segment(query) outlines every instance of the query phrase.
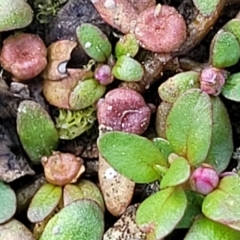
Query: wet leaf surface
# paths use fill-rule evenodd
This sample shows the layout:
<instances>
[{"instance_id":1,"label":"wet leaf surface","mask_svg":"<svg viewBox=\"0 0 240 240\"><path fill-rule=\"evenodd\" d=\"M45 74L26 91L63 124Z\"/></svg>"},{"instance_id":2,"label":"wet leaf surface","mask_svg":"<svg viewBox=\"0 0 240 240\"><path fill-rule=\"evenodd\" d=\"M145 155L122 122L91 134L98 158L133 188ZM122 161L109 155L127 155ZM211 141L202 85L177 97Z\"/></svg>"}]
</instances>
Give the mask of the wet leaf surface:
<instances>
[{"instance_id":1,"label":"wet leaf surface","mask_svg":"<svg viewBox=\"0 0 240 240\"><path fill-rule=\"evenodd\" d=\"M137 224L141 230L147 233L147 238L152 239L161 239L170 233L175 227L184 215L185 210L187 206L187 200L184 191L180 188L167 188L152 195L144 201L142 202L137 211L136 218Z\"/></svg>"},{"instance_id":2,"label":"wet leaf surface","mask_svg":"<svg viewBox=\"0 0 240 240\"><path fill-rule=\"evenodd\" d=\"M54 210L59 203L62 196L62 188L58 186L55 186L51 184L47 183L48 184L43 185L37 192L32 199L27 212L27 216L30 221L34 223L39 222L43 220L54 211Z\"/></svg>"},{"instance_id":3,"label":"wet leaf surface","mask_svg":"<svg viewBox=\"0 0 240 240\"><path fill-rule=\"evenodd\" d=\"M229 163L232 155L233 150L232 129L228 114L226 108L218 97L211 97L212 108L213 124L211 143L209 151L206 159L204 162L211 164L219 174L221 171L225 170Z\"/></svg>"},{"instance_id":4,"label":"wet leaf surface","mask_svg":"<svg viewBox=\"0 0 240 240\"><path fill-rule=\"evenodd\" d=\"M193 224L188 233L184 239L185 240L199 240L197 239L206 240L213 239L230 240L234 240L239 239L240 235L240 232L239 232L221 224L213 221L203 216L201 216L195 220Z\"/></svg>"},{"instance_id":5,"label":"wet leaf surface","mask_svg":"<svg viewBox=\"0 0 240 240\"><path fill-rule=\"evenodd\" d=\"M195 165L199 164L204 161L207 156L209 149L211 141L212 133L212 111L211 102L209 96L197 89L189 90L180 96L174 104L169 113L167 119L166 128L166 134L167 138L171 145L174 151L179 155L184 157L188 160L191 165Z\"/></svg>"},{"instance_id":6,"label":"wet leaf surface","mask_svg":"<svg viewBox=\"0 0 240 240\"><path fill-rule=\"evenodd\" d=\"M141 80L144 74L143 68L142 67L140 63L134 59L128 56L123 55L118 58L115 64L112 69L112 73L114 77L120 80L133 82Z\"/></svg>"},{"instance_id":7,"label":"wet leaf surface","mask_svg":"<svg viewBox=\"0 0 240 240\"><path fill-rule=\"evenodd\" d=\"M100 152L110 165L120 173L129 178L133 180L137 183L148 183L157 180L159 177L158 172L154 169L154 165L160 165L164 167L167 167L167 162L162 155L158 149L151 141L138 135L114 131L116 132L110 132L105 134L99 138L98 143L99 150Z\"/></svg>"},{"instance_id":8,"label":"wet leaf surface","mask_svg":"<svg viewBox=\"0 0 240 240\"><path fill-rule=\"evenodd\" d=\"M102 210L100 208L94 201L88 200L79 200L72 203L65 207L58 213L52 218L50 220L47 224L42 235L41 234L40 240L63 240L67 239L76 240L82 239L80 240L101 240L103 235L104 227L104 222Z\"/></svg>"},{"instance_id":9,"label":"wet leaf surface","mask_svg":"<svg viewBox=\"0 0 240 240\"><path fill-rule=\"evenodd\" d=\"M208 195L206 197L203 202L202 209L205 216L213 220L228 226L239 231L240 229L240 200L239 202L240 190L239 186L240 184L240 180L239 176L235 175L236 176L227 176L222 179L219 184L218 188Z\"/></svg>"},{"instance_id":10,"label":"wet leaf surface","mask_svg":"<svg viewBox=\"0 0 240 240\"><path fill-rule=\"evenodd\" d=\"M58 133L47 111L45 111L37 102L26 100L21 102L18 109L17 122L17 130L23 147L30 158L34 163L39 162L41 157L51 155L52 151L57 147L58 143Z\"/></svg>"},{"instance_id":11,"label":"wet leaf surface","mask_svg":"<svg viewBox=\"0 0 240 240\"><path fill-rule=\"evenodd\" d=\"M240 46L238 41L234 34L230 32L222 30L220 30L215 36L212 42L210 53L210 62L211 60L213 66L218 68L222 68L229 67L236 64L239 60L240 56Z\"/></svg>"},{"instance_id":12,"label":"wet leaf surface","mask_svg":"<svg viewBox=\"0 0 240 240\"><path fill-rule=\"evenodd\" d=\"M112 46L107 37L100 29L92 24L87 23L83 23L78 27L76 29L77 36L80 43L85 52L93 59L99 62L105 62L110 55L112 50Z\"/></svg>"},{"instance_id":13,"label":"wet leaf surface","mask_svg":"<svg viewBox=\"0 0 240 240\"><path fill-rule=\"evenodd\" d=\"M231 75L230 75L227 79L225 84L222 90L222 93L225 98L235 101L239 102L240 100L240 73L236 73Z\"/></svg>"},{"instance_id":14,"label":"wet leaf surface","mask_svg":"<svg viewBox=\"0 0 240 240\"><path fill-rule=\"evenodd\" d=\"M163 177L160 184L160 188L162 189L167 187L171 187L179 185L185 182L189 179L190 175L190 166L188 162L185 158L181 157L176 157L170 165L170 166L166 173Z\"/></svg>"}]
</instances>

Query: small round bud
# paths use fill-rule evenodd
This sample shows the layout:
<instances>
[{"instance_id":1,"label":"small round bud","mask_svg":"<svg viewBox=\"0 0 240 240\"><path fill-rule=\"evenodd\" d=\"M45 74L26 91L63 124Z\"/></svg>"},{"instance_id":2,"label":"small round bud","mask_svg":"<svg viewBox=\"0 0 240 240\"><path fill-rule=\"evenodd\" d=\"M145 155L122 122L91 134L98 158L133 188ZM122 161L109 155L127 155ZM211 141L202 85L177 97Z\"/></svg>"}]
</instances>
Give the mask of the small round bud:
<instances>
[{"instance_id":1,"label":"small round bud","mask_svg":"<svg viewBox=\"0 0 240 240\"><path fill-rule=\"evenodd\" d=\"M200 86L202 91L206 92L206 93L214 96L218 96L220 93L225 82L225 76L226 78L224 71L213 67L207 67L209 68L205 68L201 73L200 78Z\"/></svg>"},{"instance_id":2,"label":"small round bud","mask_svg":"<svg viewBox=\"0 0 240 240\"><path fill-rule=\"evenodd\" d=\"M210 165L205 164L199 167L200 168L195 169L190 178L190 185L192 189L193 190L201 194L206 195L213 191L218 185L219 181L219 177L217 173Z\"/></svg>"},{"instance_id":3,"label":"small round bud","mask_svg":"<svg viewBox=\"0 0 240 240\"><path fill-rule=\"evenodd\" d=\"M94 72L94 76L96 80L98 80L101 85L107 85L113 82L114 78L111 72L111 68L107 65L106 64L98 66Z\"/></svg>"}]
</instances>

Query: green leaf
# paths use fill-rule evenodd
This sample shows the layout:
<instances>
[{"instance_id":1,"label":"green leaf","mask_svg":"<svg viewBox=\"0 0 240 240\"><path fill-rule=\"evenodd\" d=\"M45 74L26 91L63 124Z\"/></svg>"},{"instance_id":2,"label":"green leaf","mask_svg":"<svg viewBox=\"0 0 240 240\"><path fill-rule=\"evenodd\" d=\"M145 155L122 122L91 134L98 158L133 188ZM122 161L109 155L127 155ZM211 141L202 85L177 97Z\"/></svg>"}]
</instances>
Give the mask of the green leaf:
<instances>
[{"instance_id":1,"label":"green leaf","mask_svg":"<svg viewBox=\"0 0 240 240\"><path fill-rule=\"evenodd\" d=\"M15 192L7 185L1 181L0 182L0 204L1 202L0 211L0 224L1 224L7 221L11 218L12 218L16 211L17 206L17 202Z\"/></svg>"},{"instance_id":2,"label":"green leaf","mask_svg":"<svg viewBox=\"0 0 240 240\"><path fill-rule=\"evenodd\" d=\"M215 170L219 173L226 169L230 161L232 155L233 149L232 130L231 123L226 109L219 97L211 97L212 106L213 114L213 121L212 138L210 147L207 158L204 162L208 163L215 168Z\"/></svg>"},{"instance_id":3,"label":"green leaf","mask_svg":"<svg viewBox=\"0 0 240 240\"><path fill-rule=\"evenodd\" d=\"M82 199L83 198L83 194L79 187L77 185L73 184L68 184L64 186L63 191L63 201L64 207L68 205L76 200Z\"/></svg>"},{"instance_id":4,"label":"green leaf","mask_svg":"<svg viewBox=\"0 0 240 240\"><path fill-rule=\"evenodd\" d=\"M35 240L35 238L33 236L33 235L29 229L25 227L22 223L17 220L13 219L11 219L11 220L4 224L1 224L0 227L0 240Z\"/></svg>"},{"instance_id":5,"label":"green leaf","mask_svg":"<svg viewBox=\"0 0 240 240\"><path fill-rule=\"evenodd\" d=\"M223 29L232 33L237 38L239 43L240 43L240 19L235 18L229 21L224 25Z\"/></svg>"},{"instance_id":6,"label":"green leaf","mask_svg":"<svg viewBox=\"0 0 240 240\"><path fill-rule=\"evenodd\" d=\"M161 190L163 188L180 185L188 180L190 176L190 166L188 162L185 158L181 157L177 157L171 164L169 169L168 169L166 173L163 177L161 181L160 186Z\"/></svg>"},{"instance_id":7,"label":"green leaf","mask_svg":"<svg viewBox=\"0 0 240 240\"><path fill-rule=\"evenodd\" d=\"M187 207L185 211L184 215L180 222L178 224L176 228L188 228L191 226L197 215L201 214L201 210L202 204L204 198L203 195L200 194L194 191L189 190L185 191L185 192L187 199Z\"/></svg>"},{"instance_id":8,"label":"green leaf","mask_svg":"<svg viewBox=\"0 0 240 240\"><path fill-rule=\"evenodd\" d=\"M191 165L197 165L204 161L207 156L209 148L211 143L212 127L212 109L210 98L206 93L202 92L198 89L191 89L181 95L173 105L168 115L166 125L166 134L167 138L171 145L175 153L187 159Z\"/></svg>"},{"instance_id":9,"label":"green leaf","mask_svg":"<svg viewBox=\"0 0 240 240\"><path fill-rule=\"evenodd\" d=\"M200 12L201 14L205 16L209 16L213 14L215 14L216 10L217 10L217 6L219 5L221 0L193 0L193 2L196 7Z\"/></svg>"},{"instance_id":10,"label":"green leaf","mask_svg":"<svg viewBox=\"0 0 240 240\"><path fill-rule=\"evenodd\" d=\"M240 232L239 232L219 223L213 221L203 216L199 216L194 222L188 233L185 237L184 240L230 240L236 240L240 239Z\"/></svg>"},{"instance_id":11,"label":"green leaf","mask_svg":"<svg viewBox=\"0 0 240 240\"><path fill-rule=\"evenodd\" d=\"M215 36L211 44L210 57L212 65L217 68L222 68L229 67L234 65L239 61L240 55L240 46L238 41L234 34L230 32L222 30L220 30Z\"/></svg>"},{"instance_id":12,"label":"green leaf","mask_svg":"<svg viewBox=\"0 0 240 240\"><path fill-rule=\"evenodd\" d=\"M83 197L86 198L96 201L104 212L105 208L103 197L102 194L100 190L97 186L97 185L92 182L88 180L81 179L77 184L77 185L82 192L83 193Z\"/></svg>"},{"instance_id":13,"label":"green leaf","mask_svg":"<svg viewBox=\"0 0 240 240\"><path fill-rule=\"evenodd\" d=\"M158 93L160 97L162 100L170 103L174 103L180 95L190 89L194 88L198 88L200 87L199 78L200 74L198 72L192 71L188 71L186 72L178 73L163 83L162 83L158 89Z\"/></svg>"},{"instance_id":14,"label":"green leaf","mask_svg":"<svg viewBox=\"0 0 240 240\"><path fill-rule=\"evenodd\" d=\"M27 26L32 22L33 16L33 12L29 4L24 0L17 0L19 1L13 0L3 0L5 1L0 1L0 14L1 18L0 25L0 32L23 28Z\"/></svg>"},{"instance_id":15,"label":"green leaf","mask_svg":"<svg viewBox=\"0 0 240 240\"><path fill-rule=\"evenodd\" d=\"M37 192L32 199L27 212L27 216L30 221L34 223L42 221L48 216L52 213L59 203L61 199L62 195L62 188L58 186L57 186L47 183L42 186Z\"/></svg>"},{"instance_id":16,"label":"green leaf","mask_svg":"<svg viewBox=\"0 0 240 240\"><path fill-rule=\"evenodd\" d=\"M240 192L239 188L240 182L239 176L228 176L223 178L220 183L217 189L206 197L203 203L202 209L204 214L208 217L214 220L222 223L236 229L240 230L240 215L239 211L240 207L240 199L239 201Z\"/></svg>"},{"instance_id":17,"label":"green leaf","mask_svg":"<svg viewBox=\"0 0 240 240\"><path fill-rule=\"evenodd\" d=\"M116 62L112 69L112 73L114 77L120 80L127 81L135 82L141 80L144 74L143 68L141 64L136 60L128 56L124 56L126 55L119 57Z\"/></svg>"},{"instance_id":18,"label":"green leaf","mask_svg":"<svg viewBox=\"0 0 240 240\"><path fill-rule=\"evenodd\" d=\"M51 155L53 150L55 150L58 144L59 139L58 134L53 122L48 113L48 112L43 109L40 104L33 101L27 100L23 100L20 104L18 108L17 119L17 131L24 149L30 158L34 162L40 162L41 157Z\"/></svg>"},{"instance_id":19,"label":"green leaf","mask_svg":"<svg viewBox=\"0 0 240 240\"><path fill-rule=\"evenodd\" d=\"M158 138L154 138L153 141L154 145L158 148L166 160L167 158L168 160L168 158L171 153L173 153L173 149L171 148L170 144L167 140L163 138L157 137Z\"/></svg>"},{"instance_id":20,"label":"green leaf","mask_svg":"<svg viewBox=\"0 0 240 240\"><path fill-rule=\"evenodd\" d=\"M231 75L227 78L225 85L224 85L221 93L222 93L224 97L230 100L231 100L235 101L240 102L240 73L236 73Z\"/></svg>"},{"instance_id":21,"label":"green leaf","mask_svg":"<svg viewBox=\"0 0 240 240\"><path fill-rule=\"evenodd\" d=\"M104 229L104 224L103 213L101 209L95 201L85 199L83 200L78 200L72 203L60 210L60 212L55 215L50 219L45 228L42 235L41 234L40 240L64 240L68 239L75 240L101 240L103 235Z\"/></svg>"},{"instance_id":22,"label":"green leaf","mask_svg":"<svg viewBox=\"0 0 240 240\"><path fill-rule=\"evenodd\" d=\"M129 33L118 39L120 40L116 43L115 50L115 55L118 59L121 56L125 55L133 57L136 55L139 49L139 45L137 40L134 34L133 33Z\"/></svg>"},{"instance_id":23,"label":"green leaf","mask_svg":"<svg viewBox=\"0 0 240 240\"><path fill-rule=\"evenodd\" d=\"M212 192L205 197L202 207L202 211L206 217L240 231L240 178L237 174L233 176L227 176L222 179L217 189Z\"/></svg>"},{"instance_id":24,"label":"green leaf","mask_svg":"<svg viewBox=\"0 0 240 240\"><path fill-rule=\"evenodd\" d=\"M83 80L78 82L78 84L70 94L69 101L71 108L78 110L84 109L90 106L99 100L103 95L105 93L106 87L100 84L97 80L93 79L86 79L88 80Z\"/></svg>"},{"instance_id":25,"label":"green leaf","mask_svg":"<svg viewBox=\"0 0 240 240\"><path fill-rule=\"evenodd\" d=\"M78 27L76 28L76 32L78 40L86 53L88 55L95 60L99 62L105 62L110 55L112 50L112 46L107 37L100 29L92 24L88 23L83 23Z\"/></svg>"},{"instance_id":26,"label":"green leaf","mask_svg":"<svg viewBox=\"0 0 240 240\"><path fill-rule=\"evenodd\" d=\"M99 189L95 184L90 181L86 180L80 180L80 182L76 184L68 184L65 186L64 187L63 198L64 206L68 205L72 202L76 200L79 200L85 198L93 200L97 202L103 211L104 211L105 207L103 197L100 190Z\"/></svg>"},{"instance_id":27,"label":"green leaf","mask_svg":"<svg viewBox=\"0 0 240 240\"><path fill-rule=\"evenodd\" d=\"M114 131L103 134L98 140L98 148L101 154L111 166L121 174L134 181L138 183L147 183L152 182L159 179L159 173L154 169L154 165L160 165L166 168L168 164L166 159L162 155L158 148L149 140L143 137L133 134L122 132Z\"/></svg>"},{"instance_id":28,"label":"green leaf","mask_svg":"<svg viewBox=\"0 0 240 240\"><path fill-rule=\"evenodd\" d=\"M152 195L142 202L139 207L136 214L136 222L139 228L143 231L148 233L148 239L161 239L170 233L176 226L183 216L187 205L187 200L184 192L181 187L173 188L167 188L160 191Z\"/></svg>"}]
</instances>

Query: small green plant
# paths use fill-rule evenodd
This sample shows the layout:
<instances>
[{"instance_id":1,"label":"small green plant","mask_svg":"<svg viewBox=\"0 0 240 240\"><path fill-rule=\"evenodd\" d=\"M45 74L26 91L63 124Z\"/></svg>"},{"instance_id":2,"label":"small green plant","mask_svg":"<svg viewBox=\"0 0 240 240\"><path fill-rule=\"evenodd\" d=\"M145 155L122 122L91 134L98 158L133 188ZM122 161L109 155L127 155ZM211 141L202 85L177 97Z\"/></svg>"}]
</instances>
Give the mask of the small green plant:
<instances>
[{"instance_id":1,"label":"small green plant","mask_svg":"<svg viewBox=\"0 0 240 240\"><path fill-rule=\"evenodd\" d=\"M203 235L206 239L219 239L220 234L222 239L236 239L240 238L239 218L238 214L240 206L237 200L240 196L239 187L240 179L237 174L230 173L221 179L221 174L229 164L233 149L232 134L231 127L227 112L220 98L211 96L197 88L197 74L192 72L185 81L180 81L180 76L176 77L177 81L171 80L173 95L165 95L163 103L171 104L163 118L157 118L157 123L163 130L158 137L151 140L134 134L116 131L106 133L98 138L98 147L101 154L114 169L137 183L148 183L158 180L160 184L160 190L143 201L138 208L136 215L136 222L139 228L146 233L148 239L162 239L176 228L191 228L184 239L203 239ZM160 87L160 93L164 87Z\"/></svg>"},{"instance_id":2,"label":"small green plant","mask_svg":"<svg viewBox=\"0 0 240 240\"><path fill-rule=\"evenodd\" d=\"M103 231L104 220L103 222L104 204L103 199L100 191L94 183L86 180L81 180L74 184L67 184L61 187L53 184L47 183L42 186L35 194L28 208L27 215L30 222L35 223L33 234L36 239L51 239L52 234L51 232L53 227L58 225L65 230L61 231L54 235L53 239L64 239L66 233L68 238L77 239L82 236L82 239L102 239ZM76 213L72 213L70 214L72 207L75 209ZM79 231L80 235L74 234L74 231ZM80 234L91 234L84 236ZM93 231L93 226L97 228ZM86 222L86 216L89 216Z\"/></svg>"},{"instance_id":3,"label":"small green plant","mask_svg":"<svg viewBox=\"0 0 240 240\"><path fill-rule=\"evenodd\" d=\"M112 46L107 37L100 29L92 24L81 24L76 30L79 42L86 53L90 57L99 63L110 62L109 65L112 70L112 76L119 80L126 81L136 82L141 80L144 74L143 66L133 57L138 53L139 48L138 42L133 34L127 34L122 36L117 43L114 50L116 57L116 62L111 63L110 59L114 57L110 54L112 53ZM102 76L98 81L104 81Z\"/></svg>"}]
</instances>

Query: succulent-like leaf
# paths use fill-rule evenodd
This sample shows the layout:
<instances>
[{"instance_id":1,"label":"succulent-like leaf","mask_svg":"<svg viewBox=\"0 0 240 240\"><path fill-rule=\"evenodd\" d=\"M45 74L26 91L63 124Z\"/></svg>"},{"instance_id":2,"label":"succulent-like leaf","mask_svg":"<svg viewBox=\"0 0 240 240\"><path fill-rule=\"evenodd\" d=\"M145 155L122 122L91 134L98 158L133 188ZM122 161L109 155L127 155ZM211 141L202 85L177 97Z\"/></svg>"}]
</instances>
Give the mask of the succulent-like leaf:
<instances>
[{"instance_id":1,"label":"succulent-like leaf","mask_svg":"<svg viewBox=\"0 0 240 240\"><path fill-rule=\"evenodd\" d=\"M82 23L78 28L77 26L76 32L78 39L85 52L92 58L99 62L105 62L110 55L112 50L112 46L107 37L100 29L92 24L88 23Z\"/></svg>"},{"instance_id":2,"label":"succulent-like leaf","mask_svg":"<svg viewBox=\"0 0 240 240\"><path fill-rule=\"evenodd\" d=\"M142 65L136 60L128 56L124 56L126 55L119 57L116 62L112 69L112 73L114 77L120 80L127 81L135 82L141 80L144 74L144 71Z\"/></svg>"},{"instance_id":3,"label":"succulent-like leaf","mask_svg":"<svg viewBox=\"0 0 240 240\"><path fill-rule=\"evenodd\" d=\"M136 218L136 222L139 228L143 231L147 233L149 239L161 239L170 233L176 226L183 216L187 205L187 200L183 189L179 187L173 188L167 188L156 193L147 198L143 203L141 203L137 211Z\"/></svg>"},{"instance_id":4,"label":"succulent-like leaf","mask_svg":"<svg viewBox=\"0 0 240 240\"><path fill-rule=\"evenodd\" d=\"M188 162L185 158L181 157L176 157L178 158L174 159L166 173L163 177L161 181L160 186L161 190L163 188L176 186L181 184L185 182L189 179L190 175L190 166Z\"/></svg>"},{"instance_id":5,"label":"succulent-like leaf","mask_svg":"<svg viewBox=\"0 0 240 240\"><path fill-rule=\"evenodd\" d=\"M179 73L170 78L159 86L158 90L158 94L162 100L170 103L174 103L181 94L192 88L198 88L200 87L199 78L200 74L198 72L192 71L186 71L188 72Z\"/></svg>"},{"instance_id":6,"label":"succulent-like leaf","mask_svg":"<svg viewBox=\"0 0 240 240\"><path fill-rule=\"evenodd\" d=\"M223 29L230 32L234 34L234 35L238 40L240 44L240 19L235 18L229 21L224 25Z\"/></svg>"},{"instance_id":7,"label":"succulent-like leaf","mask_svg":"<svg viewBox=\"0 0 240 240\"><path fill-rule=\"evenodd\" d=\"M240 46L238 41L234 34L230 32L222 30L220 30L215 36L213 40L212 39L210 54L210 61L214 67L218 68L222 68L229 67L234 65L239 61L240 55Z\"/></svg>"},{"instance_id":8,"label":"succulent-like leaf","mask_svg":"<svg viewBox=\"0 0 240 240\"><path fill-rule=\"evenodd\" d=\"M163 156L157 147L149 140L143 137L133 134L122 132L114 131L105 134L101 136L98 140L98 147L100 152L107 162L120 173L125 176L138 183L148 183L156 180L160 177L158 173L154 168L154 165L160 165L167 168L167 160Z\"/></svg>"},{"instance_id":9,"label":"succulent-like leaf","mask_svg":"<svg viewBox=\"0 0 240 240\"><path fill-rule=\"evenodd\" d=\"M83 198L83 194L79 187L77 185L73 184L68 184L64 186L63 191L63 202L64 206L66 206L75 201L76 200L82 199Z\"/></svg>"},{"instance_id":10,"label":"succulent-like leaf","mask_svg":"<svg viewBox=\"0 0 240 240\"><path fill-rule=\"evenodd\" d=\"M115 55L118 59L121 56L125 55L133 57L136 55L139 49L139 45L134 34L133 33L129 33L118 39L120 40L116 43L115 50Z\"/></svg>"},{"instance_id":11,"label":"succulent-like leaf","mask_svg":"<svg viewBox=\"0 0 240 240\"><path fill-rule=\"evenodd\" d=\"M100 190L95 184L90 181L86 180L81 180L76 184L67 184L64 188L63 196L64 206L68 205L72 202L76 200L79 200L84 198L93 200L97 202L103 211L105 208L103 198L102 194L101 194Z\"/></svg>"},{"instance_id":12,"label":"succulent-like leaf","mask_svg":"<svg viewBox=\"0 0 240 240\"><path fill-rule=\"evenodd\" d=\"M227 78L225 85L223 86L222 93L225 98L235 101L240 102L240 73L236 73L231 75Z\"/></svg>"},{"instance_id":13,"label":"succulent-like leaf","mask_svg":"<svg viewBox=\"0 0 240 240\"><path fill-rule=\"evenodd\" d=\"M167 158L168 160L169 155L174 152L170 144L166 139L157 137L158 138L154 138L153 141L154 145L158 148L166 160Z\"/></svg>"},{"instance_id":14,"label":"succulent-like leaf","mask_svg":"<svg viewBox=\"0 0 240 240\"><path fill-rule=\"evenodd\" d=\"M240 239L240 232L221 224L213 221L203 216L199 216L194 222L187 235L185 236L184 240L200 240L198 239L205 240L215 239L228 240L235 240Z\"/></svg>"},{"instance_id":15,"label":"succulent-like leaf","mask_svg":"<svg viewBox=\"0 0 240 240\"><path fill-rule=\"evenodd\" d=\"M83 194L83 197L86 198L93 200L97 202L103 211L105 209L103 197L101 192L99 188L92 182L88 180L81 179L77 184L78 188L79 187Z\"/></svg>"},{"instance_id":16,"label":"succulent-like leaf","mask_svg":"<svg viewBox=\"0 0 240 240\"><path fill-rule=\"evenodd\" d=\"M104 224L103 213L101 209L95 201L85 199L83 200L78 200L73 202L64 208L58 213L51 218L47 224L42 235L41 234L40 240L63 240L67 239L76 240L101 240L103 235L104 228Z\"/></svg>"},{"instance_id":17,"label":"succulent-like leaf","mask_svg":"<svg viewBox=\"0 0 240 240\"><path fill-rule=\"evenodd\" d=\"M176 228L188 228L191 226L197 215L201 214L201 209L204 196L194 191L189 190L185 191L185 192L187 199L187 207L185 211L184 215L180 222L178 224Z\"/></svg>"},{"instance_id":18,"label":"succulent-like leaf","mask_svg":"<svg viewBox=\"0 0 240 240\"><path fill-rule=\"evenodd\" d=\"M240 231L240 187L239 189L240 183L240 177L237 175L233 176L227 176L222 179L219 184L218 188L211 193L206 196L203 202L202 211L206 217Z\"/></svg>"},{"instance_id":19,"label":"succulent-like leaf","mask_svg":"<svg viewBox=\"0 0 240 240\"><path fill-rule=\"evenodd\" d=\"M11 220L6 223L0 225L0 240L35 240L35 238L33 236L33 235L30 230L25 227L22 223L14 219Z\"/></svg>"},{"instance_id":20,"label":"succulent-like leaf","mask_svg":"<svg viewBox=\"0 0 240 240\"><path fill-rule=\"evenodd\" d=\"M204 162L208 163L215 168L215 170L219 173L226 169L228 165L232 155L233 150L232 129L231 124L226 108L218 97L211 97L212 107L213 125L212 132L212 136L210 148L206 159Z\"/></svg>"},{"instance_id":21,"label":"succulent-like leaf","mask_svg":"<svg viewBox=\"0 0 240 240\"><path fill-rule=\"evenodd\" d=\"M1 224L7 221L11 218L12 218L16 211L17 205L17 203L16 196L13 190L7 185L1 181L0 182L0 200L1 204L0 211L0 224Z\"/></svg>"},{"instance_id":22,"label":"succulent-like leaf","mask_svg":"<svg viewBox=\"0 0 240 240\"><path fill-rule=\"evenodd\" d=\"M32 199L27 212L27 216L30 221L34 223L42 221L52 213L59 203L61 199L62 195L62 188L58 186L55 186L51 184L47 183L42 186L37 192Z\"/></svg>"},{"instance_id":23,"label":"succulent-like leaf","mask_svg":"<svg viewBox=\"0 0 240 240\"><path fill-rule=\"evenodd\" d=\"M104 92L105 94L106 87L100 84L97 80L93 79L86 79L88 80L79 81L78 84L70 94L69 103L71 107L71 108L79 110L82 109L86 108L90 106L103 96Z\"/></svg>"},{"instance_id":24,"label":"succulent-like leaf","mask_svg":"<svg viewBox=\"0 0 240 240\"><path fill-rule=\"evenodd\" d=\"M20 104L18 108L17 119L17 131L24 149L30 158L34 162L39 162L42 156L51 155L53 150L55 150L58 144L59 136L58 138L58 133L54 125L54 123L47 112L41 106L41 105L33 101L27 100L23 100Z\"/></svg>"},{"instance_id":25,"label":"succulent-like leaf","mask_svg":"<svg viewBox=\"0 0 240 240\"><path fill-rule=\"evenodd\" d=\"M220 3L221 0L193 0L193 2L196 7L200 12L201 14L205 16L209 16L215 14L217 7Z\"/></svg>"},{"instance_id":26,"label":"succulent-like leaf","mask_svg":"<svg viewBox=\"0 0 240 240\"><path fill-rule=\"evenodd\" d=\"M30 24L33 18L33 12L29 4L24 0L5 0L0 2L0 14L1 18L0 25L0 32L12 30L26 27Z\"/></svg>"},{"instance_id":27,"label":"succulent-like leaf","mask_svg":"<svg viewBox=\"0 0 240 240\"><path fill-rule=\"evenodd\" d=\"M209 148L211 143L212 129L212 109L210 97L206 93L202 92L198 89L191 89L181 95L173 105L169 113L167 118L166 129L166 134L167 138L171 145L175 153L186 158L189 161L190 165L197 165L204 161L207 156Z\"/></svg>"}]
</instances>

